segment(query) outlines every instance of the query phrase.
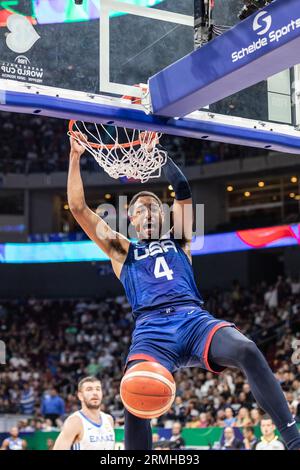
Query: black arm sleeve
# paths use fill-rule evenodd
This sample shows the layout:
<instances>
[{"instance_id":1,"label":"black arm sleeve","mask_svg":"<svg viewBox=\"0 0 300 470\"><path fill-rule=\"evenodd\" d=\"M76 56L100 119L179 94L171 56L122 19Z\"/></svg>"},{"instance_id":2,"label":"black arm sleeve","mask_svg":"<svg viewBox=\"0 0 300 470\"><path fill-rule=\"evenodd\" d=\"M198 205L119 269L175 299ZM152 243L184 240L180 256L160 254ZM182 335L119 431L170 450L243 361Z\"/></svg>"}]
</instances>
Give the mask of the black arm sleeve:
<instances>
[{"instance_id":1,"label":"black arm sleeve","mask_svg":"<svg viewBox=\"0 0 300 470\"><path fill-rule=\"evenodd\" d=\"M168 155L166 164L163 167L163 172L168 182L172 185L175 195L176 200L183 200L188 199L192 197L191 190L188 182L186 178L177 165L173 161Z\"/></svg>"}]
</instances>

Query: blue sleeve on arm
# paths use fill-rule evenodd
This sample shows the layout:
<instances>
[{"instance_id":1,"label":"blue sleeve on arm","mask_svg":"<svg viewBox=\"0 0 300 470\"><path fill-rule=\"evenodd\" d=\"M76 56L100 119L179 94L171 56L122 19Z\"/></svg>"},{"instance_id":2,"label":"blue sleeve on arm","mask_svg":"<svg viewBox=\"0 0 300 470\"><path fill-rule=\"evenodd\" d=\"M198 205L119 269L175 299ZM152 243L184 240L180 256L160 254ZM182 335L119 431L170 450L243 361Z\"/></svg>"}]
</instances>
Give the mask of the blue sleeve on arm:
<instances>
[{"instance_id":1,"label":"blue sleeve on arm","mask_svg":"<svg viewBox=\"0 0 300 470\"><path fill-rule=\"evenodd\" d=\"M183 200L188 199L192 197L191 190L188 182L186 178L177 165L173 161L168 155L166 164L163 167L163 172L165 176L168 181L172 186L175 193L176 200Z\"/></svg>"}]
</instances>

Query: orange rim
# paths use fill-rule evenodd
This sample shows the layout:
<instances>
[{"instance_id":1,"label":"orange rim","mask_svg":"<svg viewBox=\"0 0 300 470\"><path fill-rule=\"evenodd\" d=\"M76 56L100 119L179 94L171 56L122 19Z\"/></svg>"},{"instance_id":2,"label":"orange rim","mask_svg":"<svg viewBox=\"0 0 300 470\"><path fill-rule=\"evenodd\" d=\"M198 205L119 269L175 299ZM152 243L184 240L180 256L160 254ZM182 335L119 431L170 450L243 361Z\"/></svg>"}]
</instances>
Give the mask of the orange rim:
<instances>
[{"instance_id":1,"label":"orange rim","mask_svg":"<svg viewBox=\"0 0 300 470\"><path fill-rule=\"evenodd\" d=\"M87 145L88 143L91 148L97 149L101 149L105 148L110 150L111 149L120 147L125 149L130 147L132 146L136 146L141 144L141 140L137 139L136 141L130 142L114 144L99 144L91 142L87 140L86 141ZM76 138L76 135L74 130L74 126L75 126L77 121L75 120L70 120L69 123L69 133L72 137ZM141 98L138 98L130 96L125 96L125 94L122 98L122 99L126 99L131 101L132 103L137 104L141 104ZM151 137L151 142L157 138L157 132L151 132L152 136ZM136 84L134 86L138 87L140 86Z\"/></svg>"},{"instance_id":2,"label":"orange rim","mask_svg":"<svg viewBox=\"0 0 300 470\"><path fill-rule=\"evenodd\" d=\"M142 140L138 139L136 141L130 142L114 144L99 144L91 142L87 140L86 139L86 143L92 148L97 149L104 149L102 148L111 149L120 147L125 149L130 147L140 145ZM77 121L75 120L70 120L69 123L69 133L72 137L77 138L76 133L76 131L74 131L74 125L75 127ZM152 136L151 137L151 142L156 139L157 133L155 132L151 132Z\"/></svg>"}]
</instances>

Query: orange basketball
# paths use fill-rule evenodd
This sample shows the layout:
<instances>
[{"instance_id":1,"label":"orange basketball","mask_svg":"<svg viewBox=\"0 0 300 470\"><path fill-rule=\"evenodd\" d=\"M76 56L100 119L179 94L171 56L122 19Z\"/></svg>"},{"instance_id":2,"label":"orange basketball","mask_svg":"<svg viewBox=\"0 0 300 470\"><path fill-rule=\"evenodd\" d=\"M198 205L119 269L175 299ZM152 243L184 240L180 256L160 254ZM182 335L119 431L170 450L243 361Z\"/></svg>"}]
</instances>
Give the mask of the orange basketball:
<instances>
[{"instance_id":1,"label":"orange basketball","mask_svg":"<svg viewBox=\"0 0 300 470\"><path fill-rule=\"evenodd\" d=\"M120 393L123 404L128 411L137 417L149 419L158 417L168 411L174 401L176 390L176 386L172 374L163 366L158 363L145 361L137 364L128 369L121 382L120 389Z\"/></svg>"}]
</instances>

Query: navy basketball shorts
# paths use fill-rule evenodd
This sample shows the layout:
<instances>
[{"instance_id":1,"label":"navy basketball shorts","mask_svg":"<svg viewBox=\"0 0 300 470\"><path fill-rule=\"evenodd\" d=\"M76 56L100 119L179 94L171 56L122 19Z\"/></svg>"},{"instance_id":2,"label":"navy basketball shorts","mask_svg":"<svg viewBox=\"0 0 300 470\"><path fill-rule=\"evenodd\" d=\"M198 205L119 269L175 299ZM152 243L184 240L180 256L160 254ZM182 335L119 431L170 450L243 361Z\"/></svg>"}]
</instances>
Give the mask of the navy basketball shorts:
<instances>
[{"instance_id":1,"label":"navy basketball shorts","mask_svg":"<svg viewBox=\"0 0 300 470\"><path fill-rule=\"evenodd\" d=\"M214 364L209 364L208 357L209 348L214 335L220 328L227 327L236 327L233 323L219 320L214 317L207 311L198 306L177 306L158 311L146 313L137 318L135 327L132 337L132 341L126 361L126 366L129 361L138 360L143 360L157 362L163 365L172 373L181 368L196 366L218 374L225 368Z\"/></svg>"}]
</instances>

